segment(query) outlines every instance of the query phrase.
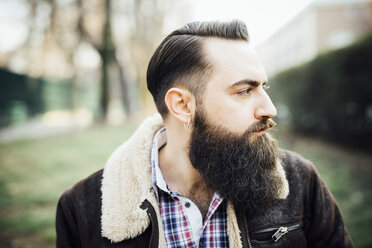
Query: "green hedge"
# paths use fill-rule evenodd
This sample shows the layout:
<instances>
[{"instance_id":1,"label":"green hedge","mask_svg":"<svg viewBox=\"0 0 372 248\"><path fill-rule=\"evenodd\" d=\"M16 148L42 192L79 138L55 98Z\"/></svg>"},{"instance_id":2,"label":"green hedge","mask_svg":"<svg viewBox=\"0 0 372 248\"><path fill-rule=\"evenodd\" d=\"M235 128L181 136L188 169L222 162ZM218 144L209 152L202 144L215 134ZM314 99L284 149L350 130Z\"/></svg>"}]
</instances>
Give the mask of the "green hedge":
<instances>
[{"instance_id":1,"label":"green hedge","mask_svg":"<svg viewBox=\"0 0 372 248\"><path fill-rule=\"evenodd\" d=\"M287 70L276 75L271 81L272 90L271 92L274 102L280 106L281 104L287 106L292 127L297 131L307 134L319 136L348 145L357 146L365 148L372 148L372 33L352 46L322 54L311 61L298 67Z\"/></svg>"},{"instance_id":2,"label":"green hedge","mask_svg":"<svg viewBox=\"0 0 372 248\"><path fill-rule=\"evenodd\" d=\"M6 69L0 68L0 127L24 122L28 119L45 112L53 110L63 110L72 108L72 84L68 81L40 78L33 78L8 71Z\"/></svg>"}]
</instances>

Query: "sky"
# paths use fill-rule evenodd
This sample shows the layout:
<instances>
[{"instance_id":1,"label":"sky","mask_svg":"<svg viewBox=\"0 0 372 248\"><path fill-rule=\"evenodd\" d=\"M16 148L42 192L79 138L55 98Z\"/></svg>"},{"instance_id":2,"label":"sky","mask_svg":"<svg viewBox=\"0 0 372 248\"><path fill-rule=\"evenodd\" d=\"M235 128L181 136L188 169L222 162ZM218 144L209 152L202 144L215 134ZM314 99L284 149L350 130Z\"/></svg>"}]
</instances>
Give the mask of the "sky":
<instances>
[{"instance_id":1,"label":"sky","mask_svg":"<svg viewBox=\"0 0 372 248\"><path fill-rule=\"evenodd\" d=\"M312 2L311 0L230 0L185 0L191 2L187 19L188 21L219 20L241 19L247 24L252 44L257 45L265 40L283 25L296 15ZM7 51L15 48L23 42L27 35L27 30L23 21L27 14L27 9L19 3L25 0L0 0L0 35L0 51ZM165 28L166 33L177 28L170 23Z\"/></svg>"},{"instance_id":2,"label":"sky","mask_svg":"<svg viewBox=\"0 0 372 248\"><path fill-rule=\"evenodd\" d=\"M19 1L4 0L0 0L0 51L5 51L10 50L18 46L26 37L27 31L27 27L24 23L24 19L27 15L27 9L21 4L19 4Z\"/></svg>"},{"instance_id":3,"label":"sky","mask_svg":"<svg viewBox=\"0 0 372 248\"><path fill-rule=\"evenodd\" d=\"M308 6L313 0L230 0L215 0L211 1L205 0L191 0L194 1L192 13L194 20L222 20L241 19L247 24L251 40L254 45L258 45L270 37L273 33Z\"/></svg>"}]
</instances>

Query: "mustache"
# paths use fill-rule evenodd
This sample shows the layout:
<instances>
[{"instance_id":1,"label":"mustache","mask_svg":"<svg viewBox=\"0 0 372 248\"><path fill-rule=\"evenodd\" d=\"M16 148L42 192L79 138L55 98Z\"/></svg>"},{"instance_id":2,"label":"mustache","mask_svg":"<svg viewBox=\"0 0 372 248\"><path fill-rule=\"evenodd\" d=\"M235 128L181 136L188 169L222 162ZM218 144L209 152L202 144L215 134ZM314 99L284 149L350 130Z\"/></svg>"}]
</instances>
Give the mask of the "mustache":
<instances>
[{"instance_id":1,"label":"mustache","mask_svg":"<svg viewBox=\"0 0 372 248\"><path fill-rule=\"evenodd\" d=\"M248 134L252 134L254 132L260 131L264 130L269 129L276 126L276 122L275 122L270 118L265 118L260 121L252 125L246 132Z\"/></svg>"}]
</instances>

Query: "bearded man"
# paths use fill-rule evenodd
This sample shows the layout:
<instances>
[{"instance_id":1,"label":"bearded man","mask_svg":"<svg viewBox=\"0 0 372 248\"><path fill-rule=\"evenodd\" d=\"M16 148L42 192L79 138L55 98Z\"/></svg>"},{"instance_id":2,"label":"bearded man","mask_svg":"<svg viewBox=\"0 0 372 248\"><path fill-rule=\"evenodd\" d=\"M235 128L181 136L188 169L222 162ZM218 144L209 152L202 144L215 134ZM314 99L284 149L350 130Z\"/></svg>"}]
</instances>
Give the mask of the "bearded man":
<instances>
[{"instance_id":1,"label":"bearded man","mask_svg":"<svg viewBox=\"0 0 372 248\"><path fill-rule=\"evenodd\" d=\"M147 83L159 113L146 119L130 139L118 148L111 156L103 169L83 180L65 192L58 203L56 224L57 234L57 247L235 247L352 247L352 243L344 225L340 211L333 197L310 162L295 153L278 149L267 130L275 125L272 119L276 114L276 110L267 93L267 76L254 50L249 43L247 28L243 22L235 20L230 22L199 22L189 24L173 32L164 39L151 58L147 73Z\"/></svg>"}]
</instances>

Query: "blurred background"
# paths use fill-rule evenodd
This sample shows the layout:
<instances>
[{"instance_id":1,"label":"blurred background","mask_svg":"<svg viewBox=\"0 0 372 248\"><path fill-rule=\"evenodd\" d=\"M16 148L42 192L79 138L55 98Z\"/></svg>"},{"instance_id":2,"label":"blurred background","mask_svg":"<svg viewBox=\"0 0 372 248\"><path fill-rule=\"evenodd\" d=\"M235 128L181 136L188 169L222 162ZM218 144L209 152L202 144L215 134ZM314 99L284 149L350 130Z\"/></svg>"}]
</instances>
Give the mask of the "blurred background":
<instances>
[{"instance_id":1,"label":"blurred background","mask_svg":"<svg viewBox=\"0 0 372 248\"><path fill-rule=\"evenodd\" d=\"M295 150L314 163L339 203L348 229L356 247L372 247L372 192L372 69L372 0L265 0L257 1L245 0L215 1L195 0L0 0L0 247L54 247L55 237L54 223L56 203L65 189L102 167L113 150L130 136L142 119L156 110L147 90L145 76L148 62L156 47L168 33L190 21L243 19L248 27L252 43L256 48L269 76L269 93L278 109L277 126L273 133L282 148Z\"/></svg>"}]
</instances>

